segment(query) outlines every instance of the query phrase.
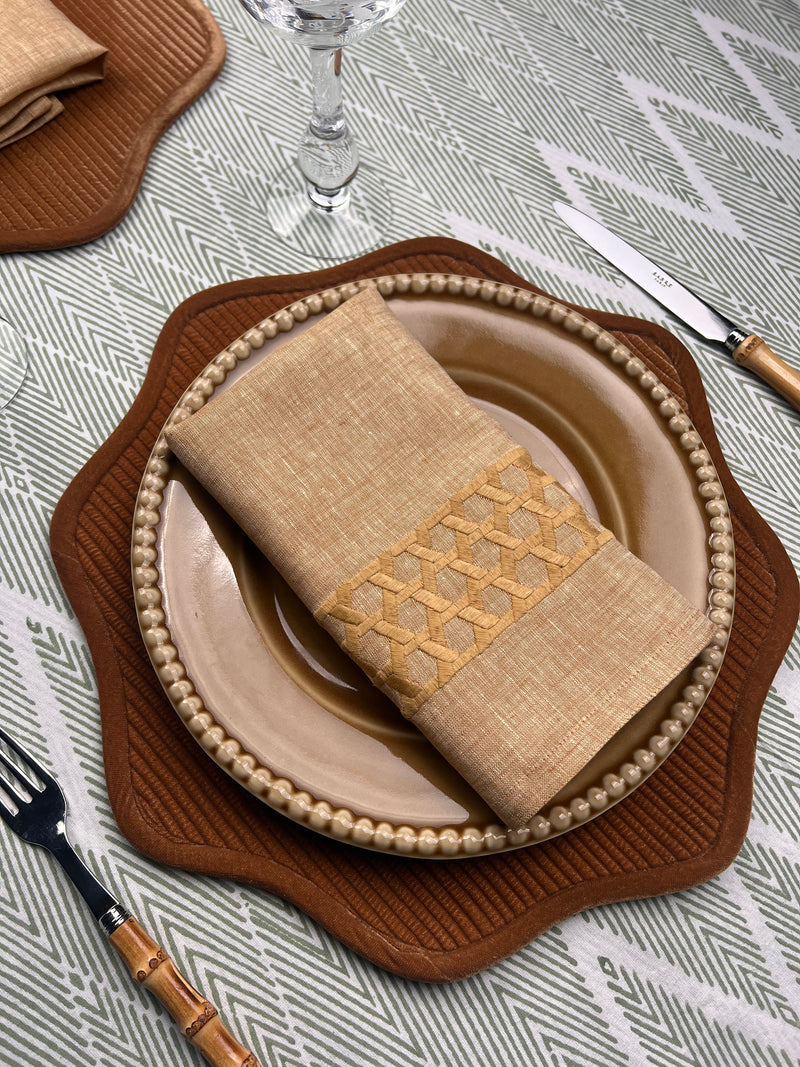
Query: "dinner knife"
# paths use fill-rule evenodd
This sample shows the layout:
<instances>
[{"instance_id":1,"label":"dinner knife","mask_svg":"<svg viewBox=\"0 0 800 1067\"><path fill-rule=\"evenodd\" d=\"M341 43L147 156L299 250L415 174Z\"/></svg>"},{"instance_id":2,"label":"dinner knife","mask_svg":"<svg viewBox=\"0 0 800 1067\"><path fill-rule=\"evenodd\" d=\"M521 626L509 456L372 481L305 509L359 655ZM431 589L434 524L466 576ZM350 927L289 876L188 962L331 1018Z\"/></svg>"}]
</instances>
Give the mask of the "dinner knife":
<instances>
[{"instance_id":1,"label":"dinner knife","mask_svg":"<svg viewBox=\"0 0 800 1067\"><path fill-rule=\"evenodd\" d=\"M564 222L613 265L702 337L722 344L731 352L736 363L752 371L769 384L796 408L800 411L800 373L778 357L759 336L741 328L718 312L649 259L592 217L564 203L554 200L554 208Z\"/></svg>"}]
</instances>

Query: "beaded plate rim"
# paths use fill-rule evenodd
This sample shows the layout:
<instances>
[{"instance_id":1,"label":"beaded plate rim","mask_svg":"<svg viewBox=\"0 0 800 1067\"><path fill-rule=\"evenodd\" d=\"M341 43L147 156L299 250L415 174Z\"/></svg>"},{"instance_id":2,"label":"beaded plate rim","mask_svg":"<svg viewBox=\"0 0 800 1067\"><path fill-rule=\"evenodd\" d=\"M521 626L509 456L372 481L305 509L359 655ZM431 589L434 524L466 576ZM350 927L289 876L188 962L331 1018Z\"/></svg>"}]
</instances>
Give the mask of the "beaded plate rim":
<instances>
[{"instance_id":1,"label":"beaded plate rim","mask_svg":"<svg viewBox=\"0 0 800 1067\"><path fill-rule=\"evenodd\" d=\"M690 418L656 373L613 336L590 319L554 299L507 284L464 276L428 272L384 276L340 284L296 301L249 328L222 350L187 387L163 426L147 461L135 502L131 554L132 581L137 618L148 655L170 702L190 732L217 764L254 795L293 820L336 839L363 847L419 858L459 858L519 848L553 838L593 819L638 788L674 750L698 715L720 671L732 626L735 597L735 549L727 501L714 464ZM647 745L636 749L621 767L569 801L538 813L526 829L512 830L495 822L482 826L423 828L396 825L354 813L296 788L288 778L276 776L218 724L195 690L164 621L155 544L171 455L164 431L203 406L232 370L266 342L310 317L332 310L367 287L375 287L382 296L434 293L466 297L529 313L587 341L598 353L624 369L632 384L647 395L688 457L704 507L712 552L706 615L716 625L712 640L695 662L691 681Z\"/></svg>"}]
</instances>

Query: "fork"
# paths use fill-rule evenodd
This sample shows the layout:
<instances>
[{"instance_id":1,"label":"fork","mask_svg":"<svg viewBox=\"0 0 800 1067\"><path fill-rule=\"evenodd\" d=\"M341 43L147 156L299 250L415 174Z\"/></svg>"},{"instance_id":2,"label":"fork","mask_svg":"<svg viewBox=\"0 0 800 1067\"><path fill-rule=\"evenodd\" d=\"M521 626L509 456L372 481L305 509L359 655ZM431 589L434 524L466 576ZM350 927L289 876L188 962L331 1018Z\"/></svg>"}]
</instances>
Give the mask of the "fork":
<instances>
[{"instance_id":1,"label":"fork","mask_svg":"<svg viewBox=\"0 0 800 1067\"><path fill-rule=\"evenodd\" d=\"M157 997L179 1025L184 1036L216 1067L259 1067L256 1057L239 1043L221 1021L217 1009L188 983L171 959L134 918L88 870L69 842L66 829L66 799L56 780L0 727L0 739L17 758L18 765L0 748L0 818L25 841L45 848L55 856L87 904L111 943L123 959L134 979Z\"/></svg>"}]
</instances>

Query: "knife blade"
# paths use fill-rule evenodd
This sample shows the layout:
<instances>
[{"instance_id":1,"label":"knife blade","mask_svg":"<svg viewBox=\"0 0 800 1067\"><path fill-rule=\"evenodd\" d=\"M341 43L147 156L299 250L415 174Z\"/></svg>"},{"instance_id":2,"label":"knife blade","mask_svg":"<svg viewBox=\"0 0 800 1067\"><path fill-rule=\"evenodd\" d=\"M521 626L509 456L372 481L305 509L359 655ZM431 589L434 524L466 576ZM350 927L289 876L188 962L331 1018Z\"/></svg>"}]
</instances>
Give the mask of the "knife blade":
<instances>
[{"instance_id":1,"label":"knife blade","mask_svg":"<svg viewBox=\"0 0 800 1067\"><path fill-rule=\"evenodd\" d=\"M554 208L563 221L585 241L635 283L703 338L723 345L731 352L736 363L752 371L769 384L800 411L800 373L777 356L759 336L742 328L720 313L647 257L592 217L560 201L554 201Z\"/></svg>"}]
</instances>

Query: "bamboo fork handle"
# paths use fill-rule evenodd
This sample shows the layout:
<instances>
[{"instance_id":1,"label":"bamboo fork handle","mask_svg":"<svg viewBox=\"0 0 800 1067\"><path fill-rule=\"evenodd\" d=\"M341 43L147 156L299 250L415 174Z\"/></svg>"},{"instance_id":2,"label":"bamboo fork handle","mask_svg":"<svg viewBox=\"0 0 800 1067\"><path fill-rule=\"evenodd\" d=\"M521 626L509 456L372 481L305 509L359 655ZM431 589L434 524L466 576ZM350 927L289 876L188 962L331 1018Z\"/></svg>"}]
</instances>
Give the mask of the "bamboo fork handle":
<instances>
[{"instance_id":1,"label":"bamboo fork handle","mask_svg":"<svg viewBox=\"0 0 800 1067\"><path fill-rule=\"evenodd\" d=\"M183 1036L198 1048L214 1067L260 1067L255 1055L243 1047L223 1024L215 1007L211 1004L188 983L165 952L141 926L135 918L131 917L109 935L109 940L125 962L136 981L153 994L162 1002L181 1029Z\"/></svg>"},{"instance_id":2,"label":"bamboo fork handle","mask_svg":"<svg viewBox=\"0 0 800 1067\"><path fill-rule=\"evenodd\" d=\"M734 359L738 364L751 370L769 384L798 410L800 410L800 373L778 357L761 338L754 334L749 336L733 350Z\"/></svg>"}]
</instances>

